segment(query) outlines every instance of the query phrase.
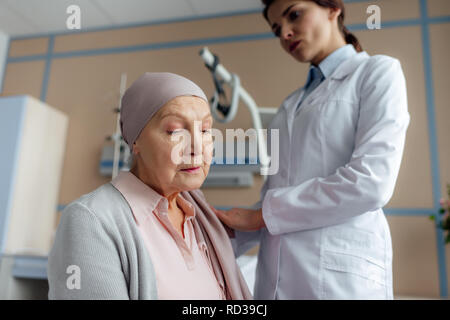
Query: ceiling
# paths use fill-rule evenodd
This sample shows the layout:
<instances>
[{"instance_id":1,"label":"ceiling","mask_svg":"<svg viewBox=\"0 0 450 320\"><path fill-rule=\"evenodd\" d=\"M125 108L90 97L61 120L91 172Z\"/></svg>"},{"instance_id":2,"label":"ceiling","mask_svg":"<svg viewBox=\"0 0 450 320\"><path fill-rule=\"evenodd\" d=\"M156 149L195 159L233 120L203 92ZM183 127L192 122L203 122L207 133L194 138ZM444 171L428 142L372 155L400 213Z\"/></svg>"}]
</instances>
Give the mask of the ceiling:
<instances>
[{"instance_id":1,"label":"ceiling","mask_svg":"<svg viewBox=\"0 0 450 320\"><path fill-rule=\"evenodd\" d=\"M262 5L260 0L0 0L0 30L12 37L27 36L50 33L67 32L66 21L71 14L65 12L70 5L79 5L81 14L81 30L122 26L133 24L146 23L184 18L193 18L208 15L217 15L243 11L260 10Z\"/></svg>"}]
</instances>

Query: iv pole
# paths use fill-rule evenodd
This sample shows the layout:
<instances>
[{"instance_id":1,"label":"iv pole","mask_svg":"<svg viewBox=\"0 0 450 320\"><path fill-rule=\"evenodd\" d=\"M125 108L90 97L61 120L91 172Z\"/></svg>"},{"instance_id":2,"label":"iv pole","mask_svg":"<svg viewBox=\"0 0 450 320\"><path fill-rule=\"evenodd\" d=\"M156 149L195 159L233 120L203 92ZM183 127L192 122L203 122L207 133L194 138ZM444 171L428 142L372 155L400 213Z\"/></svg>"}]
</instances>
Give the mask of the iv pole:
<instances>
[{"instance_id":1,"label":"iv pole","mask_svg":"<svg viewBox=\"0 0 450 320\"><path fill-rule=\"evenodd\" d=\"M114 150L113 163L112 180L118 175L119 169L120 156L121 148L122 144L123 144L121 136L120 121L120 116L121 104L122 98L125 92L126 87L127 77L126 73L122 73L121 77L120 86L120 93L118 106L117 113L116 127L116 131L113 135L112 138L114 142ZM124 161L128 158L124 157Z\"/></svg>"}]
</instances>

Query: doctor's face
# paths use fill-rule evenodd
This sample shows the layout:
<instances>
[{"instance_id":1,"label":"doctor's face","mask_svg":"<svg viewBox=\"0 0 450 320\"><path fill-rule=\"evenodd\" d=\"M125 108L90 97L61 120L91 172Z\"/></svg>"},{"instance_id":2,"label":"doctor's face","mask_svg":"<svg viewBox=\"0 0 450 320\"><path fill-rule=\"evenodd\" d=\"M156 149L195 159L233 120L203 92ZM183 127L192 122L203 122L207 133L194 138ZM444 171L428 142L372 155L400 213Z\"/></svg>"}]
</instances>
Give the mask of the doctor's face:
<instances>
[{"instance_id":1,"label":"doctor's face","mask_svg":"<svg viewBox=\"0 0 450 320\"><path fill-rule=\"evenodd\" d=\"M211 132L213 122L208 103L200 98L192 96L181 96L171 100L156 113L144 128L133 146L133 153L136 160L136 166L131 170L136 176L163 196L167 196L179 192L197 189L202 185L209 171L213 150L213 142Z\"/></svg>"},{"instance_id":2,"label":"doctor's face","mask_svg":"<svg viewBox=\"0 0 450 320\"><path fill-rule=\"evenodd\" d=\"M295 1L289 0L276 0L270 6L267 13L268 21L275 35L279 38L282 48L299 62L309 62L317 64L329 54L329 48L337 33L337 18L341 10L333 10L317 5L315 2L306 0Z\"/></svg>"}]
</instances>

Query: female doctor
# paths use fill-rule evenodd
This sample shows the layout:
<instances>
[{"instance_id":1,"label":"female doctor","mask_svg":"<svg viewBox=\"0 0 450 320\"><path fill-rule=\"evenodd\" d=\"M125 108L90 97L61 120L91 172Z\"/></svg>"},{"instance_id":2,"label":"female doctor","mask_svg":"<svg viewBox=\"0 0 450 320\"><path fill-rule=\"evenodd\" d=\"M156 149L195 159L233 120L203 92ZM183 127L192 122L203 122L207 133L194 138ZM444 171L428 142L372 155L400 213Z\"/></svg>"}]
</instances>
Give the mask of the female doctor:
<instances>
[{"instance_id":1,"label":"female doctor","mask_svg":"<svg viewBox=\"0 0 450 320\"><path fill-rule=\"evenodd\" d=\"M279 130L279 170L277 174L269 176L261 191L260 210L234 208L228 211L215 210L218 217L227 225L235 230L235 250L238 255L255 245L256 239L260 244L254 292L255 299L392 299L392 246L389 228L382 209L389 201L393 193L401 162L409 119L405 79L399 61L385 55L370 56L362 50L358 40L344 26L344 6L342 0L264 0L264 16L286 52L299 62L311 64L305 85L288 96L283 102L269 128Z\"/></svg>"}]
</instances>

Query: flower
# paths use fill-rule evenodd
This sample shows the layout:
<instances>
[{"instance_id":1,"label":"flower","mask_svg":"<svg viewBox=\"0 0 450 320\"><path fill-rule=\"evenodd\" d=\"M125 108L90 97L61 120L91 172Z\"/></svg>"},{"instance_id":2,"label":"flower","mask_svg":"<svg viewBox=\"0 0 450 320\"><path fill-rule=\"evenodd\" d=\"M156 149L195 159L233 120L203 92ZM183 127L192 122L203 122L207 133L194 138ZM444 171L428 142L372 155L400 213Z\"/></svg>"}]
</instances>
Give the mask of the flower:
<instances>
[{"instance_id":1,"label":"flower","mask_svg":"<svg viewBox=\"0 0 450 320\"><path fill-rule=\"evenodd\" d=\"M440 199L440 204L441 208L439 210L439 215L441 215L440 222L439 226L446 232L446 236L445 239L446 243L450 243L450 184L447 184L447 187L448 199L444 199L444 198ZM437 216L433 215L429 218L434 221Z\"/></svg>"},{"instance_id":2,"label":"flower","mask_svg":"<svg viewBox=\"0 0 450 320\"><path fill-rule=\"evenodd\" d=\"M442 208L440 213L444 215L442 219L441 227L447 232L446 239L446 243L450 243L450 193L450 184L447 184L447 187L448 199L443 201L443 205L442 203L441 205Z\"/></svg>"}]
</instances>

